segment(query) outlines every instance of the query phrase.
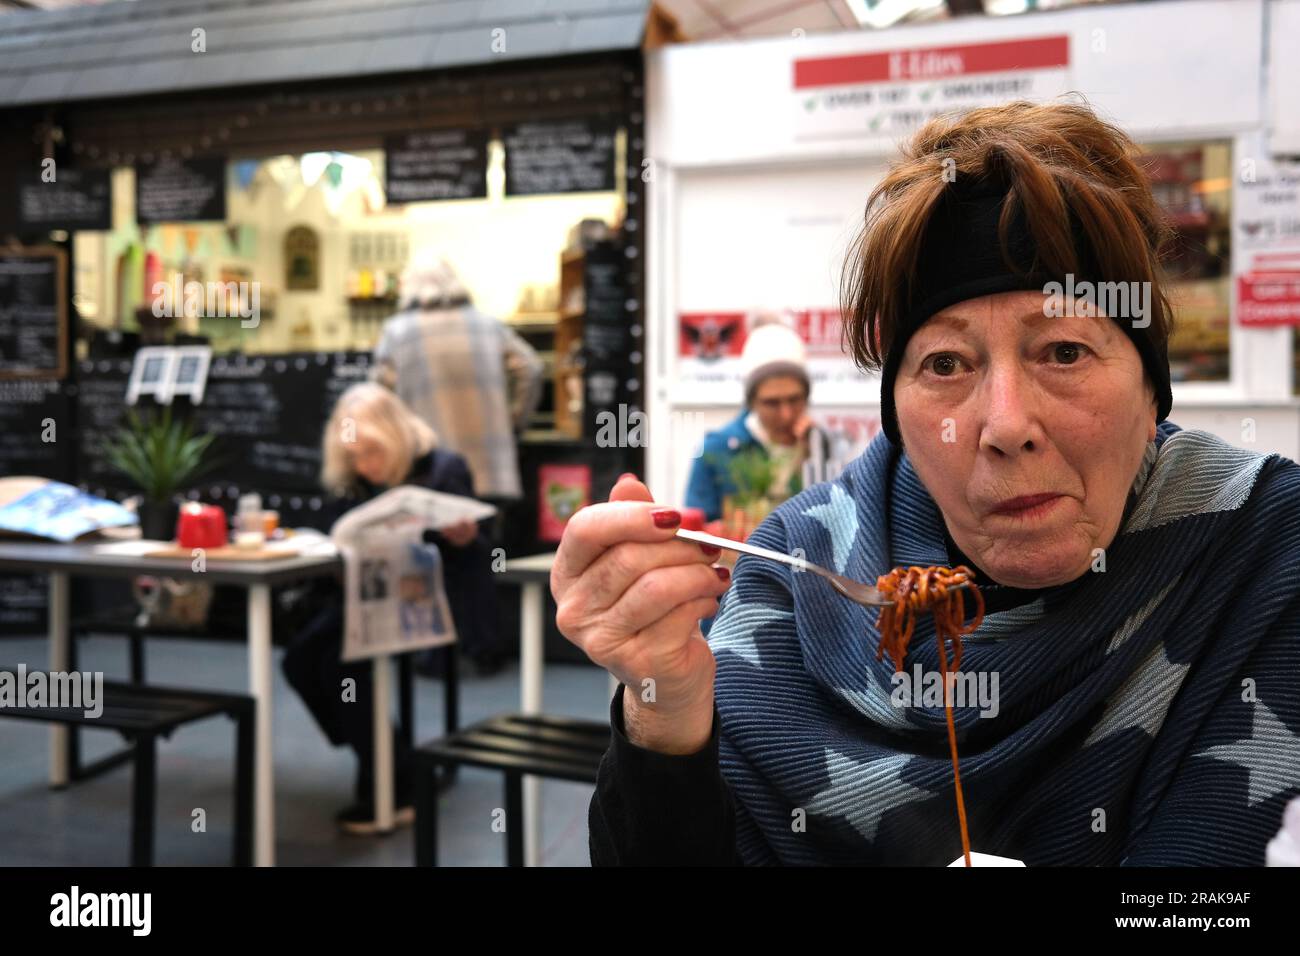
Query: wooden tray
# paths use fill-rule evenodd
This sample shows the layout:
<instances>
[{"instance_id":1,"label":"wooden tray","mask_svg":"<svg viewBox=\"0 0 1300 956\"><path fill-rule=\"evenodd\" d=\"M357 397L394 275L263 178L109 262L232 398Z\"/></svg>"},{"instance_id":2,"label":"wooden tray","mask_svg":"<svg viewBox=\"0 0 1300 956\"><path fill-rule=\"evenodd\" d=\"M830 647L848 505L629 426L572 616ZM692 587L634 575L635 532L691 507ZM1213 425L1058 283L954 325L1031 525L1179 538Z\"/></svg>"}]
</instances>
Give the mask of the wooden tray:
<instances>
[{"instance_id":1,"label":"wooden tray","mask_svg":"<svg viewBox=\"0 0 1300 956\"><path fill-rule=\"evenodd\" d=\"M205 559L215 561L265 561L286 559L300 556L295 552L263 548L247 549L230 546L205 549ZM188 560L193 558L192 549L181 548L178 544L148 552L142 556L152 558L174 558Z\"/></svg>"}]
</instances>

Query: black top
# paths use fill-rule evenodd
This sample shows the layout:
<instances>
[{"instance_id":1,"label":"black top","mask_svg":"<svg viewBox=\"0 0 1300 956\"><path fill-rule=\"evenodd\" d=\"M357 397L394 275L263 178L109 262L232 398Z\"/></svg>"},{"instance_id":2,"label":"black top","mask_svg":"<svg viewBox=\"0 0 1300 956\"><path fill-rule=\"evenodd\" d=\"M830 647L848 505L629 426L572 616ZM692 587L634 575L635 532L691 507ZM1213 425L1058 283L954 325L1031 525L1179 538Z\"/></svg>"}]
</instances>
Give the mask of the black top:
<instances>
[{"instance_id":1,"label":"black top","mask_svg":"<svg viewBox=\"0 0 1300 956\"><path fill-rule=\"evenodd\" d=\"M601 762L589 811L589 846L592 865L742 865L736 841L734 796L721 773L719 763L720 718L715 705L711 738L702 750L690 755L664 755L635 745L627 739L623 719L624 686L620 685L610 705L611 743ZM1006 610L1035 600L1039 590L990 585L981 588L987 612ZM951 566L963 564L977 569L945 531Z\"/></svg>"}]
</instances>

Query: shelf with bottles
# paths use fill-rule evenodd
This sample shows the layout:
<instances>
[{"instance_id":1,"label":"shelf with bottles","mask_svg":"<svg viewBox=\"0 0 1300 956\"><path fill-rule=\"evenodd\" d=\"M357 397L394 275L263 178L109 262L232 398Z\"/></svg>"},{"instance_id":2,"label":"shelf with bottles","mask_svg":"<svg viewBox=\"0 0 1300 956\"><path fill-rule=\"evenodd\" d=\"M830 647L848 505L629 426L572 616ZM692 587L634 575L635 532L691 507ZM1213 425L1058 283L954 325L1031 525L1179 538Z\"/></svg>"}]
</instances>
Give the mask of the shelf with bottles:
<instances>
[{"instance_id":1,"label":"shelf with bottles","mask_svg":"<svg viewBox=\"0 0 1300 956\"><path fill-rule=\"evenodd\" d=\"M345 296L349 303L380 301L397 301L400 277L409 257L409 239L403 232L355 232L348 235L348 267L345 283Z\"/></svg>"}]
</instances>

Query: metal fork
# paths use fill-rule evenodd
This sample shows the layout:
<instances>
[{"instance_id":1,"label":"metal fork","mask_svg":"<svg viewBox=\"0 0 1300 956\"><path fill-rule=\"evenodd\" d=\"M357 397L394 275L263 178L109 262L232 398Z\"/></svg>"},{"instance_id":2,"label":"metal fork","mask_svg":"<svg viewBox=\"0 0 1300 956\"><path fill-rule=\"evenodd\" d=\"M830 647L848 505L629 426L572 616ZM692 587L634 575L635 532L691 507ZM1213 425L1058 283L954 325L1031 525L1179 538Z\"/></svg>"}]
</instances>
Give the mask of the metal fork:
<instances>
[{"instance_id":1,"label":"metal fork","mask_svg":"<svg viewBox=\"0 0 1300 956\"><path fill-rule=\"evenodd\" d=\"M798 569L812 572L827 580L841 595L852 601L868 607L881 607L893 605L893 601L885 596L878 588L833 572L808 560L757 546L692 530L680 529L675 533L678 537L779 562ZM965 582L954 587L967 587Z\"/></svg>"},{"instance_id":2,"label":"metal fork","mask_svg":"<svg viewBox=\"0 0 1300 956\"><path fill-rule=\"evenodd\" d=\"M824 578L843 596L857 603L867 606L881 607L890 605L894 602L886 597L875 587L846 577L804 559L746 543L720 537L699 531L680 529L675 533L678 537L779 562L798 569L812 572Z\"/></svg>"}]
</instances>

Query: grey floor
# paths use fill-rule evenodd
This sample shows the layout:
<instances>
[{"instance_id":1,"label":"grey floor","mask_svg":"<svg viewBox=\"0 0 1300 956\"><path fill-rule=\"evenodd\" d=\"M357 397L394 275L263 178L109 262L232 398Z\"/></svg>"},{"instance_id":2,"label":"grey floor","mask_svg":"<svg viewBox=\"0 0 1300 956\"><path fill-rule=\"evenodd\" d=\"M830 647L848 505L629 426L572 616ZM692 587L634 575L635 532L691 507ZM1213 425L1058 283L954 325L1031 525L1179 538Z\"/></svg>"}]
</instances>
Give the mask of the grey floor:
<instances>
[{"instance_id":1,"label":"grey floor","mask_svg":"<svg viewBox=\"0 0 1300 956\"><path fill-rule=\"evenodd\" d=\"M129 853L130 769L126 765L58 792L47 788L49 730L43 724L0 719L0 866L49 865L125 865ZM350 800L355 763L350 751L331 747L280 673L278 648L274 693L276 844L279 865L410 866L413 855L410 827L382 837L345 837L336 831L333 815ZM219 716L181 728L160 746L155 860L158 865L228 865L230 860L234 724ZM500 774L463 767L455 784L440 796L439 861L442 865L497 866L504 864L505 834L493 831L493 812L504 805ZM147 644L149 681L156 684L247 691L246 649L242 644L153 639ZM542 781L542 866L584 866L588 864L586 814L592 787L556 781ZM602 720L608 717L608 676L592 666L549 664L545 676L545 712ZM496 713L518 710L519 674L515 664L488 679L465 674L460 682L462 726ZM108 679L126 675L126 645L122 639L91 637L80 642L79 670L103 670ZM417 742L442 734L442 682L417 677ZM0 663L45 666L48 647L43 639L0 640ZM89 759L115 749L121 739L110 731L83 733L83 749ZM206 832L193 833L194 810L206 811Z\"/></svg>"}]
</instances>

